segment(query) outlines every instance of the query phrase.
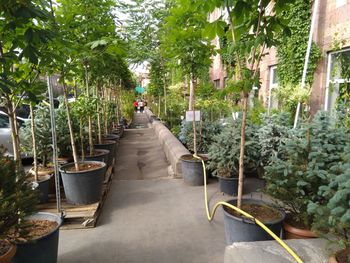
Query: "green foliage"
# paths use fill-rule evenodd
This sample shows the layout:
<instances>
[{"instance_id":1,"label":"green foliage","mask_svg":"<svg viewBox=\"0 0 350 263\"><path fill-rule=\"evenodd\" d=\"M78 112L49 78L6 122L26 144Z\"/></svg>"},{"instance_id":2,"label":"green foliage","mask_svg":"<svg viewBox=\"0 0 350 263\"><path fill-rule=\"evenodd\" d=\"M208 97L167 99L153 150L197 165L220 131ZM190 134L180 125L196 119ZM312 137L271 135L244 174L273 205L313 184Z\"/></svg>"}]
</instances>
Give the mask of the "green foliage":
<instances>
[{"instance_id":1,"label":"green foliage","mask_svg":"<svg viewBox=\"0 0 350 263\"><path fill-rule=\"evenodd\" d=\"M326 171L327 182L319 188L318 194L322 197L322 201L316 200L312 200L308 205L308 211L314 218L313 228L321 233L326 234L326 238L331 239L331 241L336 242L341 248L345 248L348 252L350 248L350 208L349 204L350 196L350 145L348 144L342 156L341 162L335 163Z\"/></svg>"},{"instance_id":2,"label":"green foliage","mask_svg":"<svg viewBox=\"0 0 350 263\"><path fill-rule=\"evenodd\" d=\"M311 87L307 86L303 88L301 87L300 83L295 85L291 84L287 84L283 86L279 86L277 89L273 89L273 96L275 96L278 101L278 106L280 110L288 112L293 116L294 116L299 102L305 107L309 106L309 102L311 91Z\"/></svg>"},{"instance_id":3,"label":"green foliage","mask_svg":"<svg viewBox=\"0 0 350 263\"><path fill-rule=\"evenodd\" d=\"M37 155L41 160L44 167L47 167L49 157L51 157L52 153L52 139L51 128L50 109L47 104L41 103L36 108L34 112L35 118L34 117L35 125L35 130L36 130L35 134ZM34 146L33 147L31 121L27 121L24 125L20 132L21 138L22 146L27 153L31 152L32 153Z\"/></svg>"},{"instance_id":4,"label":"green foliage","mask_svg":"<svg viewBox=\"0 0 350 263\"><path fill-rule=\"evenodd\" d=\"M215 122L210 121L210 119L203 117L203 121L197 123L196 127L197 145L197 151L201 153L207 153L211 144L212 144L215 135L221 132L222 127L219 122L215 121ZM193 152L194 150L193 133L193 129L192 122L186 122L184 119L181 126L181 130L179 134L179 138L182 143L186 145L189 150Z\"/></svg>"},{"instance_id":5,"label":"green foliage","mask_svg":"<svg viewBox=\"0 0 350 263\"><path fill-rule=\"evenodd\" d=\"M35 212L35 207L38 202L38 197L35 191L33 191L27 177L22 173L16 173L16 167L15 162L8 157L4 157L4 150L2 147L0 154L0 227L0 239L3 239L13 241L17 238L23 237L23 232L24 218Z\"/></svg>"},{"instance_id":6,"label":"green foliage","mask_svg":"<svg viewBox=\"0 0 350 263\"><path fill-rule=\"evenodd\" d=\"M161 39L161 47L164 51L165 56L172 58L173 62L172 64L183 72L183 74L188 76L192 73L194 79L200 76L204 71L208 72L209 67L211 63L210 56L212 51L212 47L209 41L203 37L202 33L207 22L207 13L203 12L196 8L201 1L177 0L170 10L170 14L165 20L163 39Z\"/></svg>"},{"instance_id":7,"label":"green foliage","mask_svg":"<svg viewBox=\"0 0 350 263\"><path fill-rule=\"evenodd\" d=\"M217 176L228 177L237 176L239 169L240 144L241 140L241 124L239 120L236 120L233 124L227 125L219 134L214 136L213 141L208 150L209 157L208 168L213 170L213 174ZM249 123L246 129L246 143L244 159L244 163L245 171L254 172L257 168L259 164L259 155L260 149L256 132L256 127Z\"/></svg>"},{"instance_id":8,"label":"green foliage","mask_svg":"<svg viewBox=\"0 0 350 263\"><path fill-rule=\"evenodd\" d=\"M270 165L266 167L265 179L267 183L266 192L273 197L277 198L283 202L287 211L291 213L292 217L297 221L307 226L311 226L313 219L312 215L308 214L307 209L308 202L316 202L323 204L325 201L323 196L318 193L321 187L329 184L328 171L332 166L342 161L342 154L349 139L349 134L344 128L337 125L337 119L332 116L327 112L319 112L310 124L304 124L299 130L291 130L287 138L281 138L282 142L278 150L277 156L271 160Z\"/></svg>"},{"instance_id":9,"label":"green foliage","mask_svg":"<svg viewBox=\"0 0 350 263\"><path fill-rule=\"evenodd\" d=\"M277 69L279 82L282 86L289 84L294 85L298 85L301 81L304 66L310 27L311 23L311 12L312 0L296 0L292 7L287 11L282 13L282 17L288 21L289 21L288 25L291 31L291 35L279 35L280 42L277 46L278 56L278 65ZM310 55L310 60L308 66L307 82L310 86L313 80L313 76L321 56L320 48L314 43L313 43Z\"/></svg>"},{"instance_id":10,"label":"green foliage","mask_svg":"<svg viewBox=\"0 0 350 263\"><path fill-rule=\"evenodd\" d=\"M120 95L121 97L121 110L122 116L123 116L128 120L132 120L134 112L134 108L133 103L135 100L135 96L133 91L122 90Z\"/></svg>"},{"instance_id":11,"label":"green foliage","mask_svg":"<svg viewBox=\"0 0 350 263\"><path fill-rule=\"evenodd\" d=\"M277 157L278 152L285 139L289 137L289 131L292 127L289 121L290 117L289 117L288 113L281 113L277 114L273 114L270 116L264 115L262 119L262 124L259 128L257 132L259 143L261 149L260 166L265 167L271 164L272 160Z\"/></svg>"},{"instance_id":12,"label":"green foliage","mask_svg":"<svg viewBox=\"0 0 350 263\"><path fill-rule=\"evenodd\" d=\"M266 109L263 104L258 98L254 97L252 101L253 106L248 110L248 118L253 124L260 125L262 124L262 116L266 111Z\"/></svg>"}]
</instances>

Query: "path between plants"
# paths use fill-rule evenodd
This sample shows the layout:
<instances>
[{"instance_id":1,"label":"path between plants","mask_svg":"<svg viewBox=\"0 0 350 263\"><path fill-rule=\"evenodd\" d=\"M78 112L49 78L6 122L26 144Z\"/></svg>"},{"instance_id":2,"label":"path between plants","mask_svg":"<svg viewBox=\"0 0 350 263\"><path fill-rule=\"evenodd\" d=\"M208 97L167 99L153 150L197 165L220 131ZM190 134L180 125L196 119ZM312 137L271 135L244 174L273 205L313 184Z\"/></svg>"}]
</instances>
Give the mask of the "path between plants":
<instances>
[{"instance_id":1,"label":"path between plants","mask_svg":"<svg viewBox=\"0 0 350 263\"><path fill-rule=\"evenodd\" d=\"M142 113L136 113L131 128L125 131L125 136L120 140L117 153L116 172L111 188L96 228L79 230L60 230L59 263L117 262L124 263L128 262L161 263L223 262L225 246L225 238L222 214L219 210L213 222L209 223L206 218L203 197L203 188L186 186L182 180L169 177L167 173L168 164L162 149L155 135L148 122L146 115ZM208 187L210 196L217 192L217 183L210 183ZM216 198L221 198L217 193Z\"/></svg>"}]
</instances>

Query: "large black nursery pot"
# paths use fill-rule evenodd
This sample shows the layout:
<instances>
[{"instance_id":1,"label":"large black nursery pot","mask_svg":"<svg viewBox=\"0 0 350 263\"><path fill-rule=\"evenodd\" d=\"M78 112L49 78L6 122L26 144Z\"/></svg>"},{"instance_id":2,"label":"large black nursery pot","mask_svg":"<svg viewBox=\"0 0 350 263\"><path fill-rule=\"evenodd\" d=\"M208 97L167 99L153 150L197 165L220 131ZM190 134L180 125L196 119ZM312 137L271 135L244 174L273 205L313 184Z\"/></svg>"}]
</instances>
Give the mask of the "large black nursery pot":
<instances>
[{"instance_id":1,"label":"large black nursery pot","mask_svg":"<svg viewBox=\"0 0 350 263\"><path fill-rule=\"evenodd\" d=\"M51 175L40 176L39 178L40 180L36 182L38 185L36 189L39 191L39 197L40 203L44 203L48 202L49 198L50 182L53 176L50 174Z\"/></svg>"},{"instance_id":2,"label":"large black nursery pot","mask_svg":"<svg viewBox=\"0 0 350 263\"><path fill-rule=\"evenodd\" d=\"M23 243L17 243L17 251L11 263L56 263L57 261L58 250L59 238L59 228L62 223L62 219L58 216L54 214L49 213L39 212L27 218L33 220L44 220L53 221L57 223L57 227L49 233L39 238Z\"/></svg>"},{"instance_id":3,"label":"large black nursery pot","mask_svg":"<svg viewBox=\"0 0 350 263\"><path fill-rule=\"evenodd\" d=\"M109 154L107 162L107 165L108 167L112 165L113 161L114 156L115 158L116 146L116 141L110 140L102 140L102 142L101 144L97 143L98 144L94 144L95 149L104 149L109 150Z\"/></svg>"},{"instance_id":4,"label":"large black nursery pot","mask_svg":"<svg viewBox=\"0 0 350 263\"><path fill-rule=\"evenodd\" d=\"M203 168L201 160L194 158L191 154L187 154L180 157L181 161L182 171L184 181L187 185L194 186L199 186L204 185L204 179Z\"/></svg>"},{"instance_id":5,"label":"large black nursery pot","mask_svg":"<svg viewBox=\"0 0 350 263\"><path fill-rule=\"evenodd\" d=\"M103 139L106 140L112 140L117 142L118 141L119 141L120 136L117 134L111 133L113 134L108 134L103 136Z\"/></svg>"},{"instance_id":6,"label":"large black nursery pot","mask_svg":"<svg viewBox=\"0 0 350 263\"><path fill-rule=\"evenodd\" d=\"M109 159L109 150L101 149L95 149L94 155L93 156L89 156L89 155L84 157L84 161L94 161L103 162L107 164L107 163Z\"/></svg>"},{"instance_id":7,"label":"large black nursery pot","mask_svg":"<svg viewBox=\"0 0 350 263\"><path fill-rule=\"evenodd\" d=\"M218 179L219 183L219 188L221 192L229 195L233 196L237 195L238 183L238 178L236 177L220 177L219 175Z\"/></svg>"},{"instance_id":8,"label":"large black nursery pot","mask_svg":"<svg viewBox=\"0 0 350 263\"><path fill-rule=\"evenodd\" d=\"M75 171L74 168L72 172L67 169L74 167L74 163L67 164L60 167L60 174L61 172L66 198L68 203L79 205L85 205L94 203L99 201L101 197L102 191L102 186L107 167L104 162L90 161L79 162L85 164L96 164L100 167L89 170Z\"/></svg>"},{"instance_id":9,"label":"large black nursery pot","mask_svg":"<svg viewBox=\"0 0 350 263\"><path fill-rule=\"evenodd\" d=\"M224 216L224 220L226 240L227 245L230 245L234 242L243 242L260 241L271 240L273 239L269 234L253 221L244 217L238 217L231 214L227 212L227 208L223 207ZM285 213L282 211L275 208L281 216L277 219L272 221L263 222L268 228L278 236L282 235L281 234L284 218L285 220ZM247 199L243 199L241 203L249 204L268 205L267 203L261 200ZM230 200L226 202L236 206L238 200Z\"/></svg>"}]
</instances>

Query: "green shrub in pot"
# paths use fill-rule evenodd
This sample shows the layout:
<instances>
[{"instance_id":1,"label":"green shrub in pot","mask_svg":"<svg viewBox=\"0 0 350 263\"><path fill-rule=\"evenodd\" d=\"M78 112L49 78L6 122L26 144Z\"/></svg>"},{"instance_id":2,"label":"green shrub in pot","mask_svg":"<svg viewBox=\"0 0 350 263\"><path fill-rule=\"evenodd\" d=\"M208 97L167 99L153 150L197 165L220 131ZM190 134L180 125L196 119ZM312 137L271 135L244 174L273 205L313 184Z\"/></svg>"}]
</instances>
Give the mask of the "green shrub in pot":
<instances>
[{"instance_id":1,"label":"green shrub in pot","mask_svg":"<svg viewBox=\"0 0 350 263\"><path fill-rule=\"evenodd\" d=\"M288 113L277 113L270 115L272 116L264 115L262 118L262 124L259 128L257 132L258 139L261 150L260 155L261 153L260 160L260 166L264 167L269 165L273 157L277 155L279 147L288 136L288 132L291 128L290 117Z\"/></svg>"},{"instance_id":2,"label":"green shrub in pot","mask_svg":"<svg viewBox=\"0 0 350 263\"><path fill-rule=\"evenodd\" d=\"M199 122L196 127L197 139L197 151L200 153L208 153L209 147L212 143L215 135L221 132L222 127L218 121L212 121L204 115L203 117L203 121ZM186 122L184 119L181 126L181 130L179 136L180 141L192 152L194 151L193 129L192 122Z\"/></svg>"},{"instance_id":3,"label":"green shrub in pot","mask_svg":"<svg viewBox=\"0 0 350 263\"><path fill-rule=\"evenodd\" d=\"M328 170L327 174L328 182L319 187L320 202L319 200L310 201L308 205L308 211L313 217L313 229L325 235L326 238L338 245L340 251L343 251L342 255L347 258L348 262L350 262L350 207L349 203L350 197L350 144L348 144L347 148L345 148L343 161L335 164Z\"/></svg>"},{"instance_id":4,"label":"green shrub in pot","mask_svg":"<svg viewBox=\"0 0 350 263\"><path fill-rule=\"evenodd\" d=\"M239 164L240 143L241 139L241 122L237 119L235 122L224 127L220 133L214 137L208 152L209 156L208 169L213 170L213 175L221 177L229 177L238 176ZM247 172L252 172L256 170L259 164L260 152L258 140L256 133L256 125L248 124L246 132L246 144L244 160L244 167Z\"/></svg>"},{"instance_id":5,"label":"green shrub in pot","mask_svg":"<svg viewBox=\"0 0 350 263\"><path fill-rule=\"evenodd\" d=\"M34 213L38 199L35 191L32 190L32 187L24 173L16 173L16 169L15 162L9 157L4 157L4 150L1 146L0 151L0 241L6 240L12 242L14 242L23 231L23 226L24 218Z\"/></svg>"},{"instance_id":6,"label":"green shrub in pot","mask_svg":"<svg viewBox=\"0 0 350 263\"><path fill-rule=\"evenodd\" d=\"M288 213L292 223L301 228L310 228L313 221L313 216L308 213L307 208L309 202L318 202L322 204L325 201L323 197L319 195L319 188L328 183L328 170L334 165L342 160L342 156L345 146L349 139L348 133L344 128L337 126L337 118L327 112L319 112L314 118L311 123L303 123L301 128L289 131L289 133L280 146L277 155L272 158L269 166L265 167L266 193L282 202L284 207Z\"/></svg>"}]
</instances>

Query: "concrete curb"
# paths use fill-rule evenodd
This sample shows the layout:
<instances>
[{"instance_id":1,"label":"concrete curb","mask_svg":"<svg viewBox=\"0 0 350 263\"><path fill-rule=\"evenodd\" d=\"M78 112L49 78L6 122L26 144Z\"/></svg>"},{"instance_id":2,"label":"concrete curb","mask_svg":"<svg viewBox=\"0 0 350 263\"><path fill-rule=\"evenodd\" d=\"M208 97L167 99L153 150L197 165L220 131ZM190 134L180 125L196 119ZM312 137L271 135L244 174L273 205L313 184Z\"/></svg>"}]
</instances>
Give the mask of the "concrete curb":
<instances>
[{"instance_id":1,"label":"concrete curb","mask_svg":"<svg viewBox=\"0 0 350 263\"><path fill-rule=\"evenodd\" d=\"M159 121L153 120L151 116L155 115L146 107L145 112L151 123L153 129L162 147L167 159L170 163L173 171L173 178L182 178L182 172L180 156L187 154L191 154L183 145L170 131L170 130Z\"/></svg>"},{"instance_id":2,"label":"concrete curb","mask_svg":"<svg viewBox=\"0 0 350 263\"><path fill-rule=\"evenodd\" d=\"M226 247L225 252L225 263L245 263L258 262L281 263L291 263L296 261L275 241L261 241L257 242L236 242L231 245ZM327 245L327 241L318 238L314 239L285 240L285 241L305 263L328 263L328 260L330 252L326 249Z\"/></svg>"}]
</instances>

